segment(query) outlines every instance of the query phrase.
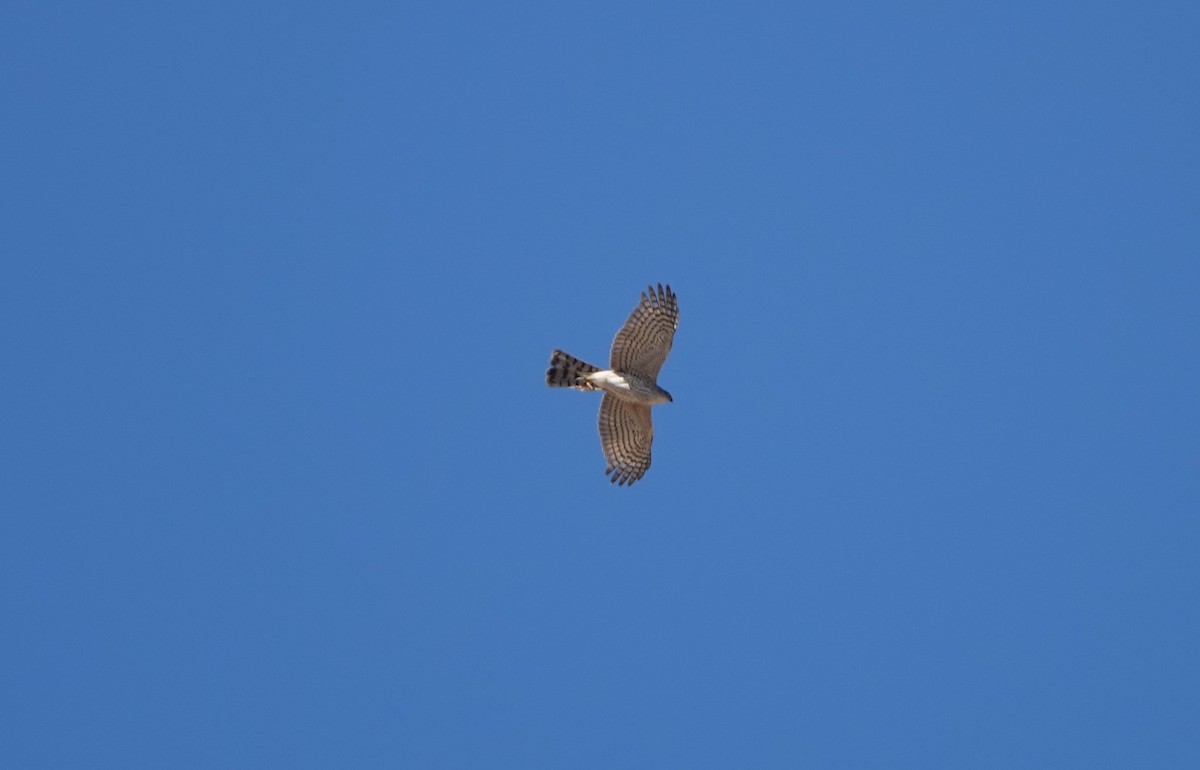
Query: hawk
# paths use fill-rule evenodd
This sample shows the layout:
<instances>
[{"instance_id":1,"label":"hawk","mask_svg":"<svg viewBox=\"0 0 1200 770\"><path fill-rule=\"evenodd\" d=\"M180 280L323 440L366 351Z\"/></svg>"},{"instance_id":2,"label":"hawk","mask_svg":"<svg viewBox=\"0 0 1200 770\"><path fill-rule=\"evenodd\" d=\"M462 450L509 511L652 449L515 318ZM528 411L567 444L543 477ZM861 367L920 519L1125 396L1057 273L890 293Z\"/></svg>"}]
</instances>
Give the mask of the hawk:
<instances>
[{"instance_id":1,"label":"hawk","mask_svg":"<svg viewBox=\"0 0 1200 770\"><path fill-rule=\"evenodd\" d=\"M679 316L677 300L669 285L650 286L616 335L611 348L609 369L601 369L557 349L553 351L546 375L547 385L551 387L569 387L587 391L598 390L604 391L599 414L599 432L610 482L623 486L641 479L651 465L651 446L653 435L651 406L673 401L669 393L657 385L657 376L670 351Z\"/></svg>"}]
</instances>

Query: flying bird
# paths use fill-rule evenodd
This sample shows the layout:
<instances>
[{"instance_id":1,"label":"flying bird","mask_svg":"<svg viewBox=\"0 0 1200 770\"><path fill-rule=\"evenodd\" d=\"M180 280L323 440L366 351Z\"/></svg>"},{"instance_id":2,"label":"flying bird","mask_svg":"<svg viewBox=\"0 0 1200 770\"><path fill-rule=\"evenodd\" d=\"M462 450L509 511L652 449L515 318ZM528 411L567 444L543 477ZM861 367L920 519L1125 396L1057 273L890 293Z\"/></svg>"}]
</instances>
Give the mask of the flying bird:
<instances>
[{"instance_id":1,"label":"flying bird","mask_svg":"<svg viewBox=\"0 0 1200 770\"><path fill-rule=\"evenodd\" d=\"M642 478L650 466L653 431L651 406L672 401L671 395L657 384L657 377L670 351L679 318L677 299L669 285L658 284L642 294L639 303L617 333L611 348L609 368L604 370L557 349L553 351L546 375L547 386L603 391L599 417L599 433L611 483L622 485L630 484Z\"/></svg>"}]
</instances>

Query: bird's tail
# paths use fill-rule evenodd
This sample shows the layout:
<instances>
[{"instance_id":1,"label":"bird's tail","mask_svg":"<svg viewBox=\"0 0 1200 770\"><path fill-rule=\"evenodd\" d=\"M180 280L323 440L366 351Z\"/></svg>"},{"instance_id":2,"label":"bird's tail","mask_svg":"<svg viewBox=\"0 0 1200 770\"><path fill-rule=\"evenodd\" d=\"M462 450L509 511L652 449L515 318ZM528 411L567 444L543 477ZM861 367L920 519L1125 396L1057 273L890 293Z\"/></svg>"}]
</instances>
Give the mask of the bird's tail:
<instances>
[{"instance_id":1,"label":"bird's tail","mask_svg":"<svg viewBox=\"0 0 1200 770\"><path fill-rule=\"evenodd\" d=\"M549 387L573 387L585 390L592 390L596 388L585 379L586 375L602 370L597 367L580 360L560 350L554 350L550 360L550 366L546 373L546 382Z\"/></svg>"}]
</instances>

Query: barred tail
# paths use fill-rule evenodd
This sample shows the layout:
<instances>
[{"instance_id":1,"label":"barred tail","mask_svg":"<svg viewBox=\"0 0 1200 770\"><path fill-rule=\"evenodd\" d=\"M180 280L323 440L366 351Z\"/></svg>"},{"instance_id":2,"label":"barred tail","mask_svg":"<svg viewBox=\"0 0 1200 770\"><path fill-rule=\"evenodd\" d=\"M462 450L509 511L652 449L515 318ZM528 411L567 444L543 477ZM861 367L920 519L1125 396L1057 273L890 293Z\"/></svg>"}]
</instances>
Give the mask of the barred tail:
<instances>
[{"instance_id":1,"label":"barred tail","mask_svg":"<svg viewBox=\"0 0 1200 770\"><path fill-rule=\"evenodd\" d=\"M575 387L584 390L591 390L596 388L583 378L587 375L601 370L597 367L580 360L560 350L554 350L550 360L550 366L546 373L546 382L549 387Z\"/></svg>"}]
</instances>

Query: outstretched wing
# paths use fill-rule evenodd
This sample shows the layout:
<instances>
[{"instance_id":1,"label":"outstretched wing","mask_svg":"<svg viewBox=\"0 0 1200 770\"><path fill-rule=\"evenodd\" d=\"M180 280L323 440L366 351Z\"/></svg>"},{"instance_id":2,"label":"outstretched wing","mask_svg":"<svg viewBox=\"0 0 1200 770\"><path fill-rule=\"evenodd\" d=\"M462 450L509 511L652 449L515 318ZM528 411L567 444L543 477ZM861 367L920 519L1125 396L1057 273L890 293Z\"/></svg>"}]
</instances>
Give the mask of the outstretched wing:
<instances>
[{"instance_id":1,"label":"outstretched wing","mask_svg":"<svg viewBox=\"0 0 1200 770\"><path fill-rule=\"evenodd\" d=\"M599 416L599 430L603 450L608 464L605 473L610 476L610 482L620 485L631 484L644 476L651 463L651 447L653 431L649 406L624 401L606 392L602 400Z\"/></svg>"},{"instance_id":2,"label":"outstretched wing","mask_svg":"<svg viewBox=\"0 0 1200 770\"><path fill-rule=\"evenodd\" d=\"M679 316L677 300L669 285L658 284L657 288L651 286L615 337L610 354L610 368L619 371L633 371L656 379L670 351Z\"/></svg>"}]
</instances>

